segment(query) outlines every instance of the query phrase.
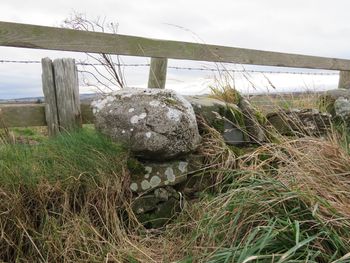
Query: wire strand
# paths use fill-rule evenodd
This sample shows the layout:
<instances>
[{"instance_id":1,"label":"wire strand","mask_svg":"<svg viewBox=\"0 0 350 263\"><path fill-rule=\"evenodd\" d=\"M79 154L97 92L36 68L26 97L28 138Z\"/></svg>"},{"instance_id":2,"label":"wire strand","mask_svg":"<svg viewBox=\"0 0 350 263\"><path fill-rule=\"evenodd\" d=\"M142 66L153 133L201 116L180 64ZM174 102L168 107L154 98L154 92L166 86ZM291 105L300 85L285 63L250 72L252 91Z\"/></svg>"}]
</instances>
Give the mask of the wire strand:
<instances>
[{"instance_id":1,"label":"wire strand","mask_svg":"<svg viewBox=\"0 0 350 263\"><path fill-rule=\"evenodd\" d=\"M244 69L240 70L234 69L216 68L204 67L190 67L172 66L168 66L168 69L179 70L197 71L220 72L220 71L225 72L225 71L229 72L240 73L256 73L277 74L281 74L304 75L339 75L339 72L327 72L321 71L317 72L297 71L285 71L263 70L249 70ZM0 63L5 64L3 63L16 64L38 64L42 61L32 60L0 60ZM114 63L114 65L124 67L148 67L151 65L148 63L143 63L145 64L137 63L132 64L118 63ZM77 62L76 64L80 66L103 66L103 63L93 63Z\"/></svg>"}]
</instances>

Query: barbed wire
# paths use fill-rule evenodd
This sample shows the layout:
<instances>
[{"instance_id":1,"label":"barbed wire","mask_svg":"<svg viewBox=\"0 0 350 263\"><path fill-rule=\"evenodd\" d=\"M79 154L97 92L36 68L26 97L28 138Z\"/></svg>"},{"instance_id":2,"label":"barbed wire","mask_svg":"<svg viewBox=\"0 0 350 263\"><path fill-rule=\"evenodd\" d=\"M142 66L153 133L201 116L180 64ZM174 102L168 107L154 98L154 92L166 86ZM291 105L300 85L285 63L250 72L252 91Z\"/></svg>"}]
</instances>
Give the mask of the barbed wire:
<instances>
[{"instance_id":1,"label":"barbed wire","mask_svg":"<svg viewBox=\"0 0 350 263\"><path fill-rule=\"evenodd\" d=\"M218 68L204 67L190 67L172 66L168 66L168 69L180 70L197 71L223 72L246 73L254 73L277 74L282 74L305 75L339 75L339 72L325 72L323 71L319 72L297 71L282 71L266 70L262 70L240 69L241 70L235 69ZM0 63L5 64L3 63L22 64L40 64L42 61L32 60L0 60ZM113 65L124 67L148 67L151 65L148 63L136 63L132 64L122 63L120 64L116 63ZM80 66L105 66L101 63L95 63L77 62L76 64Z\"/></svg>"}]
</instances>

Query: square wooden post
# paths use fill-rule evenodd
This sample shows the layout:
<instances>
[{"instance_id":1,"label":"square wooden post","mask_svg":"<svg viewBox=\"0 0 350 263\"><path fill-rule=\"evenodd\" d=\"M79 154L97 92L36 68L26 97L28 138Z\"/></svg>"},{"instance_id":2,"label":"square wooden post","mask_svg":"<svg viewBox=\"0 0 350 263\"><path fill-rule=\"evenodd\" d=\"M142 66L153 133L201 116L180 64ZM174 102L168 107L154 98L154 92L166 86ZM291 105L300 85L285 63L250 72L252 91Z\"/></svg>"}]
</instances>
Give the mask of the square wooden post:
<instances>
[{"instance_id":1,"label":"square wooden post","mask_svg":"<svg viewBox=\"0 0 350 263\"><path fill-rule=\"evenodd\" d=\"M350 71L340 71L338 87L340 89L350 89Z\"/></svg>"},{"instance_id":2,"label":"square wooden post","mask_svg":"<svg viewBox=\"0 0 350 263\"><path fill-rule=\"evenodd\" d=\"M164 89L165 87L167 71L167 58L151 58L151 63L150 67L148 84L148 88L157 88Z\"/></svg>"},{"instance_id":3,"label":"square wooden post","mask_svg":"<svg viewBox=\"0 0 350 263\"><path fill-rule=\"evenodd\" d=\"M70 132L82 127L82 123L80 106L79 89L77 70L74 59L67 58L61 59L57 59L52 62L49 58L44 58L42 61L42 68L43 72L42 76L43 90L45 97L45 112L49 133L51 136L63 131Z\"/></svg>"}]
</instances>

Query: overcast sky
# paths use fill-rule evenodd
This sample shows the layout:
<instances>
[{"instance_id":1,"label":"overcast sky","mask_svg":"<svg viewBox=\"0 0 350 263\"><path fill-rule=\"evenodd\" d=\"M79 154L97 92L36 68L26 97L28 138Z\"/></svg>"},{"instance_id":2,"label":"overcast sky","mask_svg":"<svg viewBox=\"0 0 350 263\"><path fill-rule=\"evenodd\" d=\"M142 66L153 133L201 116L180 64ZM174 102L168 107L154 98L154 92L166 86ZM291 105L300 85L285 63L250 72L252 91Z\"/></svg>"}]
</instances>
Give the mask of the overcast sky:
<instances>
[{"instance_id":1,"label":"overcast sky","mask_svg":"<svg viewBox=\"0 0 350 263\"><path fill-rule=\"evenodd\" d=\"M125 34L164 39L199 42L229 46L322 56L345 58L350 59L350 18L349 14L350 6L350 0L335 0L331 1L319 0L217 0L213 1L181 0L174 1L160 0L101 0L97 1L85 0L68 1L64 0L57 1L37 0L26 1L20 0L0 0L0 21L14 22L52 26L60 26L63 20L75 12L85 13L89 17L93 19L99 16L119 23L119 33ZM41 94L41 70L40 65L0 64L0 98L35 96ZM312 88L319 89L336 87L338 76L320 76L276 75L269 75L276 87L289 89ZM170 88L178 89L182 92L203 92L211 76L209 72L201 72L169 70L167 83ZM76 53L71 53L0 47L0 60L39 60L43 57L71 57L79 58L83 56ZM148 68L133 68L126 70L126 78L129 86L145 86L147 82ZM194 66L212 66L207 63L171 60L169 65ZM125 62L149 63L149 59L144 58L124 58ZM262 85L261 76L256 76L257 85ZM241 82L241 87L246 90L249 84Z\"/></svg>"}]
</instances>

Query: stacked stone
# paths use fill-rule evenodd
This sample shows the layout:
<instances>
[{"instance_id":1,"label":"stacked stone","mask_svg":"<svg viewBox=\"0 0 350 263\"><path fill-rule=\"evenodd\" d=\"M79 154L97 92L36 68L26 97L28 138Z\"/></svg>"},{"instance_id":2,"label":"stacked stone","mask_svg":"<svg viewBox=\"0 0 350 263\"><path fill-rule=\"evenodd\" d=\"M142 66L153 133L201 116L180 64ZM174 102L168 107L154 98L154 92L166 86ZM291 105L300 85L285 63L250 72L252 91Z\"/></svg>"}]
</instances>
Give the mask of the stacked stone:
<instances>
[{"instance_id":1,"label":"stacked stone","mask_svg":"<svg viewBox=\"0 0 350 263\"><path fill-rule=\"evenodd\" d=\"M200 164L191 153L195 151L201 140L195 115L202 117L209 125L219 131L227 144L240 145L247 143L262 143L265 139L265 135L257 118L256 112L243 97L238 104L230 104L205 96L189 96L185 98L171 90L153 89L124 89L108 95L92 102L92 106L95 117L95 125L97 129L117 142L123 142L128 145L136 161L131 168L131 181L129 186L135 197L133 204L133 208L140 221L150 227L158 227L164 225L183 206L181 190L181 186L188 182L187 178L188 174L199 168Z\"/></svg>"},{"instance_id":2,"label":"stacked stone","mask_svg":"<svg viewBox=\"0 0 350 263\"><path fill-rule=\"evenodd\" d=\"M171 90L149 89L123 89L93 102L92 106L95 117L95 125L97 129L117 142L123 142L129 146L132 153L141 167L137 173L132 173L131 177L130 190L136 194L132 207L141 222L150 227L158 227L163 225L181 209L181 194L177 192L176 186L187 179L188 167L187 157L196 149L201 139L198 130L195 113L190 103L181 96Z\"/></svg>"}]
</instances>

